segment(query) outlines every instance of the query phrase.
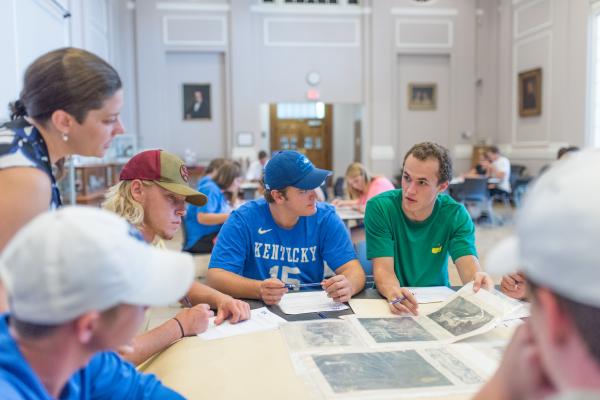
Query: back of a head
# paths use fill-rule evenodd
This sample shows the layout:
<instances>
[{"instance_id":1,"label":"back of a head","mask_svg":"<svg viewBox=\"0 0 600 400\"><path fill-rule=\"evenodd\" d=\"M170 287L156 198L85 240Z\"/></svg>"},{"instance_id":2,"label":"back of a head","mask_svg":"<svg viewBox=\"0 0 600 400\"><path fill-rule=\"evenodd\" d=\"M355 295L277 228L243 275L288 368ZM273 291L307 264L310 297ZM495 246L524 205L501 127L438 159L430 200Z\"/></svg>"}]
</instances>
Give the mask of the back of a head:
<instances>
[{"instance_id":1,"label":"back of a head","mask_svg":"<svg viewBox=\"0 0 600 400\"><path fill-rule=\"evenodd\" d=\"M241 168L240 164L234 161L227 160L224 164L219 167L215 174L213 178L214 182L223 190L225 190L231 186L235 179L239 178L241 175Z\"/></svg>"},{"instance_id":2,"label":"back of a head","mask_svg":"<svg viewBox=\"0 0 600 400\"><path fill-rule=\"evenodd\" d=\"M437 160L439 164L438 178L440 183L442 183L450 181L452 177L452 163L448 149L436 143L430 142L423 142L414 145L406 154L403 161L403 168L408 157L412 155L412 156L421 161L425 161L430 159Z\"/></svg>"},{"instance_id":3,"label":"back of a head","mask_svg":"<svg viewBox=\"0 0 600 400\"><path fill-rule=\"evenodd\" d=\"M227 162L227 159L223 158L214 158L216 159L212 159L205 170L205 175L211 174L215 172L223 165Z\"/></svg>"},{"instance_id":4,"label":"back of a head","mask_svg":"<svg viewBox=\"0 0 600 400\"><path fill-rule=\"evenodd\" d=\"M116 70L105 61L96 55L85 50L74 48L61 48L44 54L34 61L27 69L25 73L23 88L20 95L20 99L14 106L13 118L21 116L25 113L36 121L43 124L49 119L54 111L63 110L74 116L80 124L86 117L88 111L101 108L104 101L114 95L123 86Z\"/></svg>"},{"instance_id":5,"label":"back of a head","mask_svg":"<svg viewBox=\"0 0 600 400\"><path fill-rule=\"evenodd\" d=\"M595 250L600 240L600 191L597 184L599 182L597 172L600 168L600 151L588 150L573 154L567 159L558 162L537 180L528 191L523 205L518 214L516 234L500 243L488 256L488 268L491 272L499 275L519 269L538 285L548 288L559 295L576 302L600 308L600 292L595 285L600 279L600 257Z\"/></svg>"},{"instance_id":6,"label":"back of a head","mask_svg":"<svg viewBox=\"0 0 600 400\"><path fill-rule=\"evenodd\" d=\"M258 155L258 159L261 160L266 159L268 156L267 152L263 150L262 150L260 151L259 151Z\"/></svg>"},{"instance_id":7,"label":"back of a head","mask_svg":"<svg viewBox=\"0 0 600 400\"><path fill-rule=\"evenodd\" d=\"M580 150L580 148L576 146L569 146L565 147L562 147L558 150L557 155L557 159L561 159L562 157L571 153L576 152Z\"/></svg>"},{"instance_id":8,"label":"back of a head","mask_svg":"<svg viewBox=\"0 0 600 400\"><path fill-rule=\"evenodd\" d=\"M19 321L35 324L56 325L70 321L90 311L104 311L121 304L141 305L145 306L169 304L181 298L189 288L193 279L193 262L190 256L181 253L156 249L145 243L140 233L125 221L112 213L95 208L72 206L53 212L43 213L22 228L9 243L0 257L0 277L8 292L10 312Z\"/></svg>"}]
</instances>

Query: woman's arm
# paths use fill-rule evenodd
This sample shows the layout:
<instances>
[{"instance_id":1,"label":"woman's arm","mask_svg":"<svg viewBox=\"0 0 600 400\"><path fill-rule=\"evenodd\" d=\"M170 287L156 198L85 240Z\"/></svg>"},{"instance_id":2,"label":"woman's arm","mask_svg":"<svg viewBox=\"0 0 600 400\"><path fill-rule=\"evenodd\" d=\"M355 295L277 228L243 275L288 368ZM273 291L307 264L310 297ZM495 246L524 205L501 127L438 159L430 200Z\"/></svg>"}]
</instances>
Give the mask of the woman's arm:
<instances>
[{"instance_id":1,"label":"woman's arm","mask_svg":"<svg viewBox=\"0 0 600 400\"><path fill-rule=\"evenodd\" d=\"M28 167L17 167L0 170L0 185L3 189L0 199L0 241L0 254L17 231L35 217L48 209L51 201L51 181L47 174L39 169ZM0 281L0 313L7 311L8 307L4 288Z\"/></svg>"},{"instance_id":2,"label":"woman's arm","mask_svg":"<svg viewBox=\"0 0 600 400\"><path fill-rule=\"evenodd\" d=\"M228 213L207 213L197 212L197 220L200 224L207 225L219 225L225 223L230 214Z\"/></svg>"}]
</instances>

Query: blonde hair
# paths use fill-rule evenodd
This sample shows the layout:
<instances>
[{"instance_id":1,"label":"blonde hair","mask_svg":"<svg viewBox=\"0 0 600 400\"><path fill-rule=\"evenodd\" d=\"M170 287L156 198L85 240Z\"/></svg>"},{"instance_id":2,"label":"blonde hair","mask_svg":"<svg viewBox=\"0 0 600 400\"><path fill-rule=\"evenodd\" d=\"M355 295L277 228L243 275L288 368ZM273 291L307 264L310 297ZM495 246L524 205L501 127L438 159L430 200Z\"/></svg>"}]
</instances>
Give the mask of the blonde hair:
<instances>
[{"instance_id":1,"label":"blonde hair","mask_svg":"<svg viewBox=\"0 0 600 400\"><path fill-rule=\"evenodd\" d=\"M122 181L109 188L105 196L105 200L102 204L102 207L107 210L113 212L126 219L128 222L137 227L142 225L144 218L144 211L143 206L134 199L131 193L131 185L132 181L128 180L126 181ZM151 186L153 182L141 180L142 184L145 186Z\"/></svg>"},{"instance_id":2,"label":"blonde hair","mask_svg":"<svg viewBox=\"0 0 600 400\"><path fill-rule=\"evenodd\" d=\"M370 173L365 166L360 163L356 162L349 165L346 171L345 176L346 180L359 176L364 176L365 184L368 185L373 178ZM349 185L347 185L347 192L349 193L350 199L356 199L360 197L363 193L359 192L355 189Z\"/></svg>"}]
</instances>

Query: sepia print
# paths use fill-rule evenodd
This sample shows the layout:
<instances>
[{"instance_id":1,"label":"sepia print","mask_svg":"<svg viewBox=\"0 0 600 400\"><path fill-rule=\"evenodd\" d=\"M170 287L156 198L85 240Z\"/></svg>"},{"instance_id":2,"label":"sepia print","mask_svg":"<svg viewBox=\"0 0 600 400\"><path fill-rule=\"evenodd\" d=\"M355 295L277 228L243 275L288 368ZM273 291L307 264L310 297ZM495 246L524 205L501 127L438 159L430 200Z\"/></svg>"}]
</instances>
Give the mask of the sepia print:
<instances>
[{"instance_id":1,"label":"sepia print","mask_svg":"<svg viewBox=\"0 0 600 400\"><path fill-rule=\"evenodd\" d=\"M485 311L485 310L461 297L457 297L435 312L428 315L428 317L453 335L457 336L469 333L478 329L494 319L494 316Z\"/></svg>"},{"instance_id":2,"label":"sepia print","mask_svg":"<svg viewBox=\"0 0 600 400\"><path fill-rule=\"evenodd\" d=\"M331 388L336 394L360 391L406 389L415 388L448 386L453 385L449 380L414 350L407 350L403 351L375 352L317 355L311 356L313 360Z\"/></svg>"},{"instance_id":3,"label":"sepia print","mask_svg":"<svg viewBox=\"0 0 600 400\"><path fill-rule=\"evenodd\" d=\"M434 341L436 338L410 317L383 317L381 318L359 318L357 319L364 329L369 333L376 343L408 342L413 341Z\"/></svg>"}]
</instances>

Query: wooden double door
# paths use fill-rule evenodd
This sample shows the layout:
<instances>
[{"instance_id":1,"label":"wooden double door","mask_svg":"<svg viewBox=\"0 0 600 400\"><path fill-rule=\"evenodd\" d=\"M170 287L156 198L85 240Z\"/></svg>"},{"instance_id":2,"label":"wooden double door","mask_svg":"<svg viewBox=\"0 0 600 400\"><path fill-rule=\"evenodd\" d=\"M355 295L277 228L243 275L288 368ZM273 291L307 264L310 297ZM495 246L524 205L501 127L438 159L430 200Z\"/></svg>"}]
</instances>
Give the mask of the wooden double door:
<instances>
[{"instance_id":1,"label":"wooden double door","mask_svg":"<svg viewBox=\"0 0 600 400\"><path fill-rule=\"evenodd\" d=\"M329 103L325 107L325 116L321 119L314 118L308 119L279 119L277 115L277 104L270 104L270 129L271 127L270 140L271 152L279 150L295 150L306 155L313 163L316 167L331 170L332 168L332 116L333 108Z\"/></svg>"}]
</instances>

